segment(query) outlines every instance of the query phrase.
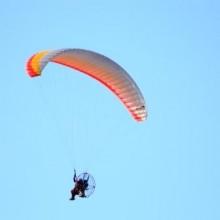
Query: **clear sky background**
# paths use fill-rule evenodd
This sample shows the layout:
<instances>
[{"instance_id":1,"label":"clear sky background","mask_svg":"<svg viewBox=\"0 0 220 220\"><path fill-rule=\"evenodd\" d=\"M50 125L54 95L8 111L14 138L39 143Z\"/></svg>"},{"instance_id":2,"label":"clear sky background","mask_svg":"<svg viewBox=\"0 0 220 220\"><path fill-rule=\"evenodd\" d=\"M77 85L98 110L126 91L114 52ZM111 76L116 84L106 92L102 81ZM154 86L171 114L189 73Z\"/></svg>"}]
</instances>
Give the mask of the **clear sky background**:
<instances>
[{"instance_id":1,"label":"clear sky background","mask_svg":"<svg viewBox=\"0 0 220 220\"><path fill-rule=\"evenodd\" d=\"M126 220L142 219L148 220L220 220L220 133L219 103L220 89L220 4L218 0L190 0L118 1L88 0L81 1L67 0L57 1L47 0L29 1L25 0L15 1L1 1L0 10L1 41L0 117L0 219L32 220L97 219L111 220L115 219ZM30 79L25 72L25 61L35 52L46 49L69 48L89 49L104 54L122 65L136 81L143 93L149 110L149 119L142 123L135 122L115 96L99 83L76 71L53 64L48 65L41 78ZM79 172L89 171L96 178L97 187L95 192L89 199L79 199L73 202L69 201L74 167Z\"/></svg>"}]
</instances>

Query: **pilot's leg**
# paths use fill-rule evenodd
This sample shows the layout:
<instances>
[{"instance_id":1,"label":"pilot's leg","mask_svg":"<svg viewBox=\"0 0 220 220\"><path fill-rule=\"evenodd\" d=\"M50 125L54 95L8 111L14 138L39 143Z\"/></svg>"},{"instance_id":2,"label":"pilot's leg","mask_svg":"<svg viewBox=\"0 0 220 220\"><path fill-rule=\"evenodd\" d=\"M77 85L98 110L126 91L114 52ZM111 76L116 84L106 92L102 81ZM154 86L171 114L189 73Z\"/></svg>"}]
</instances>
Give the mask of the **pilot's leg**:
<instances>
[{"instance_id":1,"label":"pilot's leg","mask_svg":"<svg viewBox=\"0 0 220 220\"><path fill-rule=\"evenodd\" d=\"M70 191L72 192L71 193L72 197L71 196L70 200L75 200L75 198L76 194L74 189Z\"/></svg>"}]
</instances>

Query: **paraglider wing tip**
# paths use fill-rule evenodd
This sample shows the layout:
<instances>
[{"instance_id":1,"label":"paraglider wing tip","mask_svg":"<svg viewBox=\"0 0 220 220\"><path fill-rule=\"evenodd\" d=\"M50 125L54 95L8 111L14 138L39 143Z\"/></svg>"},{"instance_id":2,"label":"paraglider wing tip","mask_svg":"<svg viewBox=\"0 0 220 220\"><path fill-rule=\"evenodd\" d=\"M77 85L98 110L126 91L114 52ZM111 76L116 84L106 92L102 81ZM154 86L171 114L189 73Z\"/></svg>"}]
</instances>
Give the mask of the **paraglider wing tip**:
<instances>
[{"instance_id":1,"label":"paraglider wing tip","mask_svg":"<svg viewBox=\"0 0 220 220\"><path fill-rule=\"evenodd\" d=\"M26 65L26 71L30 77L33 77L40 76L40 73L36 72L36 70L34 70L32 63L32 61L34 57L34 55L31 57L30 58L27 62Z\"/></svg>"},{"instance_id":2,"label":"paraglider wing tip","mask_svg":"<svg viewBox=\"0 0 220 220\"><path fill-rule=\"evenodd\" d=\"M133 116L136 121L139 122L145 121L147 118L148 114L146 110L146 108L143 104L143 106L141 106L137 108L133 111Z\"/></svg>"}]
</instances>

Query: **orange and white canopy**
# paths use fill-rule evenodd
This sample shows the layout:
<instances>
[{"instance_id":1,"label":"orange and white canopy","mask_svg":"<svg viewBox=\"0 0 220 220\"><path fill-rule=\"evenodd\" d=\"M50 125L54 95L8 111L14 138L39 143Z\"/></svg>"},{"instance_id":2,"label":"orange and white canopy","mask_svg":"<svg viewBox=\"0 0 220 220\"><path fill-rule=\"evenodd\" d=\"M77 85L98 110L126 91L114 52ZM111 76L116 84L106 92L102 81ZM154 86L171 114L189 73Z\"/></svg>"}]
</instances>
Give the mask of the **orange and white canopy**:
<instances>
[{"instance_id":1,"label":"orange and white canopy","mask_svg":"<svg viewBox=\"0 0 220 220\"><path fill-rule=\"evenodd\" d=\"M122 102L128 110L132 115L134 119L138 121L142 121L146 119L147 113L143 96L140 90L135 82L127 72L120 66L116 63L110 59L102 55L95 52L90 51L81 49L61 49L59 50L43 51L35 54L29 59L26 66L28 74L32 77L40 76L42 71L48 62L52 62L64 65L79 71L90 76L98 81L104 85L114 93Z\"/></svg>"}]
</instances>

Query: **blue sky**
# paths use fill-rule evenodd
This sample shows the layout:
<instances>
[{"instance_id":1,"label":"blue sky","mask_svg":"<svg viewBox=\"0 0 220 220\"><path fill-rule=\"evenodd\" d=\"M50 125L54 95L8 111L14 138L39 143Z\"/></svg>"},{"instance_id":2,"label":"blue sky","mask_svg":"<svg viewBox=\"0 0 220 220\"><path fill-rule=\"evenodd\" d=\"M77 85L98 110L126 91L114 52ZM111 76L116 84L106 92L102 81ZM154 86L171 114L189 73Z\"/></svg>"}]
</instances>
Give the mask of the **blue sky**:
<instances>
[{"instance_id":1,"label":"blue sky","mask_svg":"<svg viewBox=\"0 0 220 220\"><path fill-rule=\"evenodd\" d=\"M128 220L133 219L168 220L220 220L220 178L219 174L220 160L219 120L220 68L219 62L220 40L220 3L216 0L195 0L115 1L73 1L69 0L57 1L24 1L26 0L1 2L0 12L1 40L2 55L0 61L1 66L0 97L1 102L0 115L0 171L1 175L0 190L1 219L29 220L42 219L48 220L79 219L115 219ZM34 79L29 78L25 72L25 63L29 56L40 50L67 48L89 49L104 54L122 65L136 81L144 94L149 111L149 119L143 123L136 123L113 94L97 82L78 72L53 64L48 65L42 77ZM69 201L74 167L80 172L85 170L93 174L96 180L97 188L94 194L88 199L79 199L74 202Z\"/></svg>"}]
</instances>

